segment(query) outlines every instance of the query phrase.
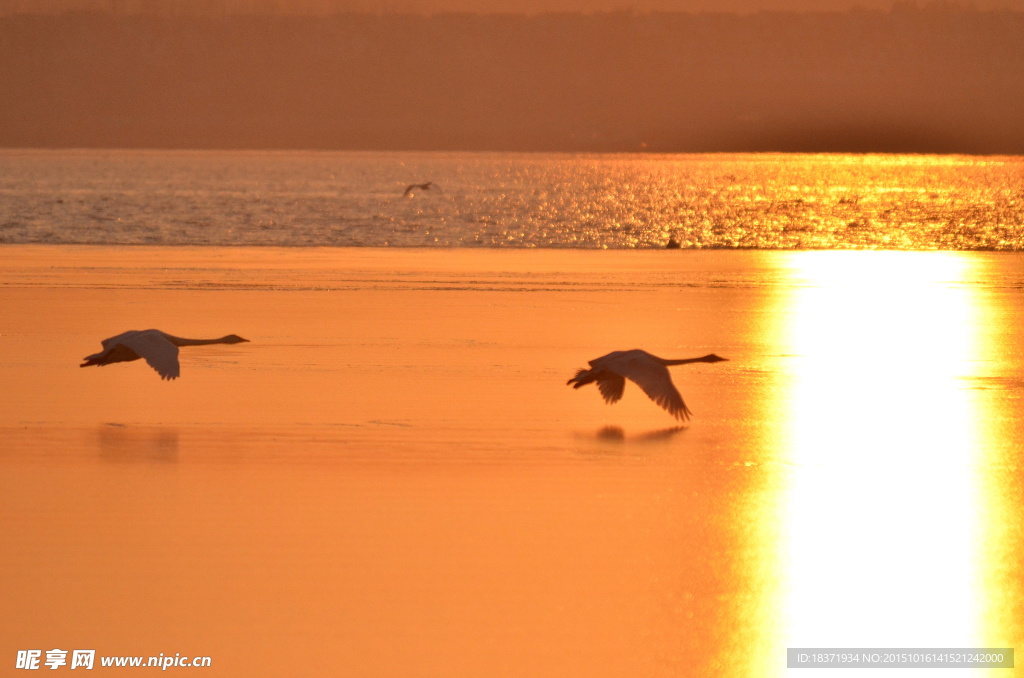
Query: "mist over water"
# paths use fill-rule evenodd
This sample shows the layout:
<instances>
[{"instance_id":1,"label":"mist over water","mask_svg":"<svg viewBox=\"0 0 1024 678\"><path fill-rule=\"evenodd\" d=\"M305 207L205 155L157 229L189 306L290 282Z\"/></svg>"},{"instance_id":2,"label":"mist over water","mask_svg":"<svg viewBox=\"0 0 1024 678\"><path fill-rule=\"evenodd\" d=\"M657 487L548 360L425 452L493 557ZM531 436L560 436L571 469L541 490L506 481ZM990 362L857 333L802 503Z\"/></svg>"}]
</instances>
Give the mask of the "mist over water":
<instances>
[{"instance_id":1,"label":"mist over water","mask_svg":"<svg viewBox=\"0 0 1024 678\"><path fill-rule=\"evenodd\" d=\"M0 243L326 246L612 248L663 248L672 240L686 248L818 249L823 248L993 250L1024 250L1024 157L810 155L589 155L484 153L112 151L4 151L0 153ZM434 189L403 192L409 184L434 181Z\"/></svg>"},{"instance_id":2,"label":"mist over water","mask_svg":"<svg viewBox=\"0 0 1024 678\"><path fill-rule=\"evenodd\" d=\"M271 149L568 152L767 152L1024 154L1024 12L901 8L886 12L643 13L547 14L492 14L275 16L84 13L0 16L0 148Z\"/></svg>"}]
</instances>

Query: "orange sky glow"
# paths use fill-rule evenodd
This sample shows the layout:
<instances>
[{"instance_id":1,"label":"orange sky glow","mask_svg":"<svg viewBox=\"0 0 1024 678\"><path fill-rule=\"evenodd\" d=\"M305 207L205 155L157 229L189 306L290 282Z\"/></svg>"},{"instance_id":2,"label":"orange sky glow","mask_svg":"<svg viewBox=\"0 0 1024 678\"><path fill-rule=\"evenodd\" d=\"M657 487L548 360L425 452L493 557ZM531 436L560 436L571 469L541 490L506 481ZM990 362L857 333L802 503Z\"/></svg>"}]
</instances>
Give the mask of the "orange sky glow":
<instances>
[{"instance_id":1,"label":"orange sky glow","mask_svg":"<svg viewBox=\"0 0 1024 678\"><path fill-rule=\"evenodd\" d=\"M504 14L343 13L315 16L347 5L324 3L222 3L220 12L191 12L189 3L165 4L159 13L140 0L113 3L37 4L28 15L20 2L6 0L0 12L0 147L245 148L418 150L734 152L739 151L1024 153L1024 12L964 10L945 5L850 10L846 5L673 5L667 9L722 10L716 13L646 12L661 5L620 12L515 14L543 8L508 5ZM493 10L482 4L396 7L394 11ZM761 8L844 11L723 13ZM546 9L605 10L615 6L551 5ZM60 13L57 8L91 6L112 11ZM276 7L278 13L244 14L244 10Z\"/></svg>"}]
</instances>

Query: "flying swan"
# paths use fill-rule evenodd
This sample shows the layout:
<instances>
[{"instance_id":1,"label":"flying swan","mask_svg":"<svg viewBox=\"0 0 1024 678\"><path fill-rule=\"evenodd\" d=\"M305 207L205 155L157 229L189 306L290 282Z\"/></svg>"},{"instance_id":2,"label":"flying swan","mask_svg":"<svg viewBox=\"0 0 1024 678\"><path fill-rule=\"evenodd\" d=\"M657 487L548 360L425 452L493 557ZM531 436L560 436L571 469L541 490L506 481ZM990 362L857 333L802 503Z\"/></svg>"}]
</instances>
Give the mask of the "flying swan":
<instances>
[{"instance_id":1,"label":"flying swan","mask_svg":"<svg viewBox=\"0 0 1024 678\"><path fill-rule=\"evenodd\" d=\"M216 339L189 339L177 337L155 329L140 331L132 330L102 341L103 351L86 357L81 367L96 365L103 366L119 362L133 361L142 358L164 379L171 380L180 376L180 368L178 358L178 347L215 344L235 344L249 341L233 334Z\"/></svg>"},{"instance_id":2,"label":"flying swan","mask_svg":"<svg viewBox=\"0 0 1024 678\"><path fill-rule=\"evenodd\" d=\"M412 190L417 188L421 190L426 191L431 189L435 187L432 181L428 181L428 182L420 184L412 184L408 185L403 194L403 196L408 195Z\"/></svg>"},{"instance_id":3,"label":"flying swan","mask_svg":"<svg viewBox=\"0 0 1024 678\"><path fill-rule=\"evenodd\" d=\"M672 382L667 366L703 362L712 363L728 360L713 354L695 358L672 360L663 359L639 349L627 351L616 351L589 362L591 368L578 370L577 374L566 383L577 389L594 381L607 404L613 404L622 398L626 377L634 382L655 402L679 420L688 420L692 415Z\"/></svg>"}]
</instances>

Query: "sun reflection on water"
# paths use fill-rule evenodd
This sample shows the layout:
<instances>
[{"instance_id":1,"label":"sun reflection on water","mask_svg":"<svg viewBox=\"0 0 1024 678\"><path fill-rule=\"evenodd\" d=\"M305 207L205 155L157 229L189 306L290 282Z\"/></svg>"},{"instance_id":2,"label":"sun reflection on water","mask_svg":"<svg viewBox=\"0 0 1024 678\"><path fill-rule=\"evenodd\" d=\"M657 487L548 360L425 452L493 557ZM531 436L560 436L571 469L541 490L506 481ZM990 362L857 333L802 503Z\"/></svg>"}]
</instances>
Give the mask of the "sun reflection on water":
<instances>
[{"instance_id":1,"label":"sun reflection on water","mask_svg":"<svg viewBox=\"0 0 1024 678\"><path fill-rule=\"evenodd\" d=\"M791 348L794 357L789 462L793 464L787 493L783 555L786 571L787 647L984 647L980 634L978 537L981 533L973 404L961 378L971 372L975 345L976 310L970 287L958 283L968 277L971 261L954 253L872 253L822 252L793 255L791 277L795 287L792 309Z\"/></svg>"}]
</instances>

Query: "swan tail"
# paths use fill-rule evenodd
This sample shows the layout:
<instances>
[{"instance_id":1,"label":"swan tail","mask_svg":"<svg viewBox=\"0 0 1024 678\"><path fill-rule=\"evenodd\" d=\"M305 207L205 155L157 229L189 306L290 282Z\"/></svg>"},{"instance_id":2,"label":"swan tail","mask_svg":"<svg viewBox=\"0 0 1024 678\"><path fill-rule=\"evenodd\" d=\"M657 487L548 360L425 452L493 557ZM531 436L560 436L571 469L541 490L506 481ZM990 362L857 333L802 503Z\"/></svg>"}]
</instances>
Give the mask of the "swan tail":
<instances>
[{"instance_id":1,"label":"swan tail","mask_svg":"<svg viewBox=\"0 0 1024 678\"><path fill-rule=\"evenodd\" d=\"M102 366L106 364L102 359L104 354L102 353L88 356L82 359L84 361L79 367L86 367L96 365Z\"/></svg>"},{"instance_id":2,"label":"swan tail","mask_svg":"<svg viewBox=\"0 0 1024 678\"><path fill-rule=\"evenodd\" d=\"M590 370L580 369L573 378L567 381L567 385L572 384L574 389L577 389L585 385L596 381L596 377Z\"/></svg>"}]
</instances>

